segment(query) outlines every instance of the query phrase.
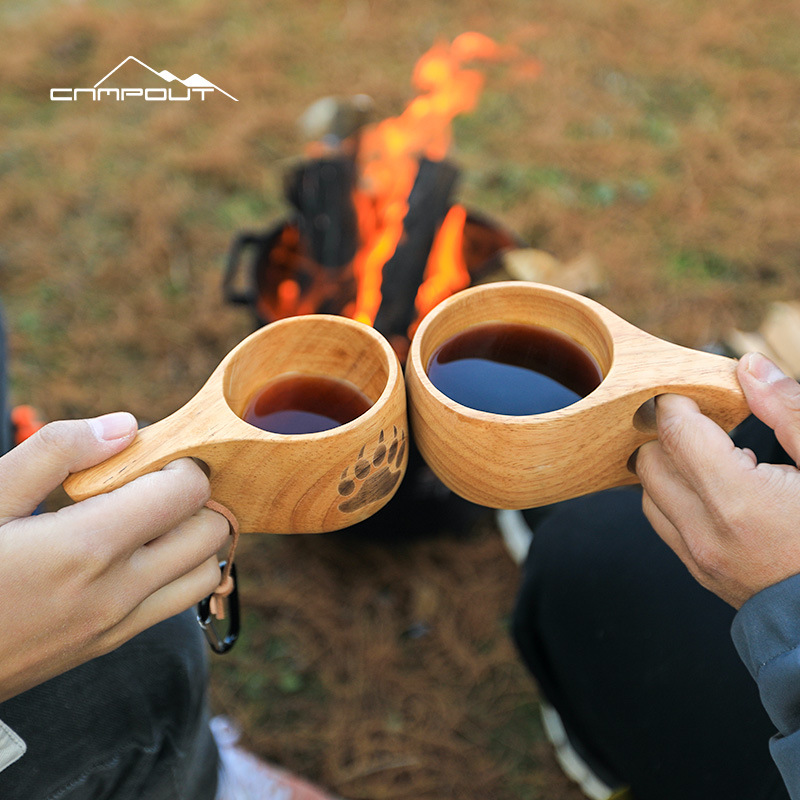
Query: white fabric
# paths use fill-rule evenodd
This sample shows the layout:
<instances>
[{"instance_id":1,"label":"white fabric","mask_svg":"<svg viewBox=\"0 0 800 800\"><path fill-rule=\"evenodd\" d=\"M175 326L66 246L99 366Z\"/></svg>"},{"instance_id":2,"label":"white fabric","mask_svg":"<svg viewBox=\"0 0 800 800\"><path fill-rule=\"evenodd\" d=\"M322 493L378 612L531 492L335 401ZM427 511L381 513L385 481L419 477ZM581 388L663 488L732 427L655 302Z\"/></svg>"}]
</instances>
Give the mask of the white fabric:
<instances>
[{"instance_id":1,"label":"white fabric","mask_svg":"<svg viewBox=\"0 0 800 800\"><path fill-rule=\"evenodd\" d=\"M496 521L508 551L515 563L522 565L526 558L533 538L533 533L519 510L496 510Z\"/></svg>"},{"instance_id":2,"label":"white fabric","mask_svg":"<svg viewBox=\"0 0 800 800\"><path fill-rule=\"evenodd\" d=\"M612 800L614 790L597 777L573 748L570 743L560 717L554 709L545 703L541 703L541 710L543 725L547 737L554 746L556 758L565 774L573 781L578 784L585 795L593 800Z\"/></svg>"},{"instance_id":3,"label":"white fabric","mask_svg":"<svg viewBox=\"0 0 800 800\"><path fill-rule=\"evenodd\" d=\"M26 744L13 730L0 720L0 772L18 760L26 751Z\"/></svg>"},{"instance_id":4,"label":"white fabric","mask_svg":"<svg viewBox=\"0 0 800 800\"><path fill-rule=\"evenodd\" d=\"M329 795L294 775L265 762L237 746L240 732L237 726L227 717L214 717L210 724L212 733L218 746L220 758L220 775L216 800L335 800L334 796Z\"/></svg>"}]
</instances>

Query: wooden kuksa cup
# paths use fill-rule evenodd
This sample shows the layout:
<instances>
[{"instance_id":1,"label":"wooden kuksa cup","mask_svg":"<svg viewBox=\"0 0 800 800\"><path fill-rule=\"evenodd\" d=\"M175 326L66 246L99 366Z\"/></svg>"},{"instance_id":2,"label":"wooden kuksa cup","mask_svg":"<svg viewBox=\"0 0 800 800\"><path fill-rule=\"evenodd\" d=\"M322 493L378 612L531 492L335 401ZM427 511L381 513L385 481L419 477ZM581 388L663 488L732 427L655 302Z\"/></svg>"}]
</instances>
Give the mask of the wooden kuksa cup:
<instances>
[{"instance_id":1,"label":"wooden kuksa cup","mask_svg":"<svg viewBox=\"0 0 800 800\"><path fill-rule=\"evenodd\" d=\"M242 532L305 533L337 530L365 519L387 503L399 486L407 466L408 444L405 392L402 373L396 354L383 336L369 326L343 317L327 315L305 315L275 322L250 335L225 357L202 388L186 405L165 419L141 430L128 448L100 465L70 476L63 486L75 501L111 490L185 455L202 460L208 467L213 499L230 508L238 518ZM251 397L270 380L289 374L321 375L350 382L372 401L372 406L355 420L324 432L293 435L274 434L257 428L241 418Z\"/></svg>"},{"instance_id":2,"label":"wooden kuksa cup","mask_svg":"<svg viewBox=\"0 0 800 800\"><path fill-rule=\"evenodd\" d=\"M735 360L674 345L641 331L596 302L564 290L527 282L502 282L473 287L451 296L427 315L414 335L405 370L412 434L428 465L449 488L470 501L494 508L517 509L545 505L600 490L638 482L627 466L632 453L643 443L656 437L652 398L667 392L691 396L705 414L729 431L750 413L735 373ZM446 340L472 326L492 322L531 324L560 331L587 349L596 359L604 377L598 388L572 405L539 415L515 416L488 413L460 405L435 388L425 371L433 354Z\"/></svg>"}]
</instances>

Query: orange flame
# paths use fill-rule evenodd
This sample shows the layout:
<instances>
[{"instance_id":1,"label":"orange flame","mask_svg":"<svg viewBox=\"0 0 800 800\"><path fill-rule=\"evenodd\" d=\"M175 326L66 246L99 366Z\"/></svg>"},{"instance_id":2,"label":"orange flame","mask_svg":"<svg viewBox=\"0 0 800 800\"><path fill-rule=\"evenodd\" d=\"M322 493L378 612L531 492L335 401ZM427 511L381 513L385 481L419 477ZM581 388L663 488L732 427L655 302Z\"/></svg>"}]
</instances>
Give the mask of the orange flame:
<instances>
[{"instance_id":1,"label":"orange flame","mask_svg":"<svg viewBox=\"0 0 800 800\"><path fill-rule=\"evenodd\" d=\"M462 243L467 214L466 209L460 205L453 205L444 220L430 252L422 282L417 294L415 304L419 316L409 332L411 336L426 313L452 294L469 286L471 279L464 260Z\"/></svg>"},{"instance_id":2,"label":"orange flame","mask_svg":"<svg viewBox=\"0 0 800 800\"><path fill-rule=\"evenodd\" d=\"M394 253L403 233L403 221L408 210L407 203L422 157L437 161L445 159L451 143L453 118L475 108L484 85L484 76L476 70L464 67L467 62L519 59L519 51L513 46L501 46L483 34L470 32L459 35L449 46L441 41L423 55L414 68L412 82L421 92L398 117L389 118L362 131L359 147L360 184L353 196L359 220L362 246L353 265L358 287L354 318L372 325L381 303L381 269ZM469 276L461 254L461 236L456 226L460 222L462 231L467 211L457 206L448 214L432 249L416 305L419 318L452 292L469 285Z\"/></svg>"}]
</instances>

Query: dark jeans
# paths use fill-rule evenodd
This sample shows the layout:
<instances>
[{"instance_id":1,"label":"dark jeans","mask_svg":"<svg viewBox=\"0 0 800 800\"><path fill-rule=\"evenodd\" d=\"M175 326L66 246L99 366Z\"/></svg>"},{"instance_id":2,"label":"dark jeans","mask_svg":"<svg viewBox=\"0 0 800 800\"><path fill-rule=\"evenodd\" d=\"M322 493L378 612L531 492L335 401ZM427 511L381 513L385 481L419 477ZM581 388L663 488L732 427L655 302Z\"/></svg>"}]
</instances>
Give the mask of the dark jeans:
<instances>
[{"instance_id":1,"label":"dark jeans","mask_svg":"<svg viewBox=\"0 0 800 800\"><path fill-rule=\"evenodd\" d=\"M789 797L768 751L768 738L776 732L760 702L756 685L734 650L729 631L735 610L696 583L671 550L661 541L643 515L639 488L604 492L553 506L537 515L525 512L536 526L513 619L514 637L524 661L535 677L546 699L560 714L571 739L582 743L587 761L632 787L635 800L782 800ZM788 462L768 429L752 418L740 427L736 443L753 448L762 461Z\"/></svg>"},{"instance_id":2,"label":"dark jeans","mask_svg":"<svg viewBox=\"0 0 800 800\"><path fill-rule=\"evenodd\" d=\"M207 681L206 645L191 611L151 628L113 652L89 662L0 704L0 718L27 742L27 754L0 773L0 798L13 800L212 800L216 792L217 751L208 726L205 693Z\"/></svg>"},{"instance_id":3,"label":"dark jeans","mask_svg":"<svg viewBox=\"0 0 800 800\"><path fill-rule=\"evenodd\" d=\"M27 743L27 753L0 773L0 799L10 800L213 800L216 794L218 753L208 725L206 697L207 677L207 645L191 610L153 627L111 653L83 665L0 704L0 718ZM6 410L5 345L0 308L0 447L11 440ZM24 615L24 607L13 611Z\"/></svg>"}]
</instances>

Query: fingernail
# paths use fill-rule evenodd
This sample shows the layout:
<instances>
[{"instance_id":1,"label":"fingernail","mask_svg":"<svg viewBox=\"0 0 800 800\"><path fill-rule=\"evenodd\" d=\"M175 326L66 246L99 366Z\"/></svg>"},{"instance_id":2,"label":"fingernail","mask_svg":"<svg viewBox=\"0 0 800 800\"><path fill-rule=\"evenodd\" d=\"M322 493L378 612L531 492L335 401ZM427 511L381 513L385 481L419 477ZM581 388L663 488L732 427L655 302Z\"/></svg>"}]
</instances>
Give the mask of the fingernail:
<instances>
[{"instance_id":1,"label":"fingernail","mask_svg":"<svg viewBox=\"0 0 800 800\"><path fill-rule=\"evenodd\" d=\"M769 359L756 351L745 356L746 361L745 368L755 379L764 384L774 384L787 376Z\"/></svg>"},{"instance_id":2,"label":"fingernail","mask_svg":"<svg viewBox=\"0 0 800 800\"><path fill-rule=\"evenodd\" d=\"M131 414L127 412L114 412L101 416L87 420L97 438L102 441L112 441L128 437L137 431L137 423L135 417Z\"/></svg>"}]
</instances>

